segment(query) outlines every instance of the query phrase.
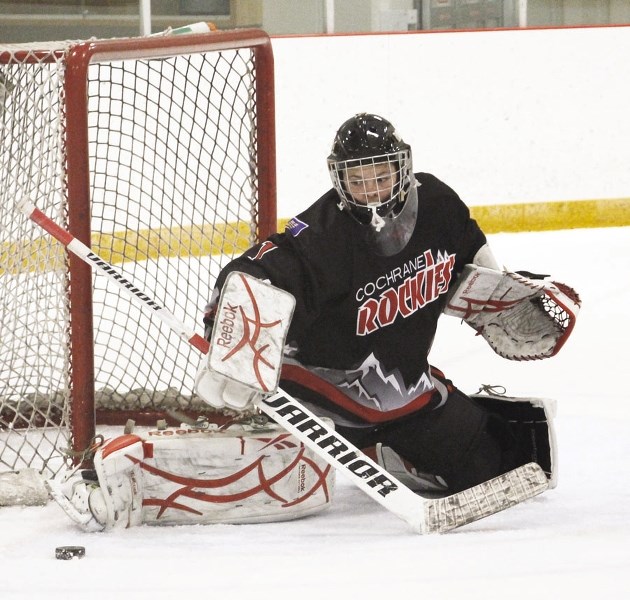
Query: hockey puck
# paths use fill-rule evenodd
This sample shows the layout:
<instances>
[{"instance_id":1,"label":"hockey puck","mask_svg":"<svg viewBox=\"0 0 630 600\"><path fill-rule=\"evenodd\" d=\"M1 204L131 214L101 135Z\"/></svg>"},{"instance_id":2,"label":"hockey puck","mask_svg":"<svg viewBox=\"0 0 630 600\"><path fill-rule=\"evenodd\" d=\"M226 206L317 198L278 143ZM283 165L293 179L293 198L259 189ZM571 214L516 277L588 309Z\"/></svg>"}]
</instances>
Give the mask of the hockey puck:
<instances>
[{"instance_id":1,"label":"hockey puck","mask_svg":"<svg viewBox=\"0 0 630 600\"><path fill-rule=\"evenodd\" d=\"M61 560L70 560L74 558L83 558L85 555L85 547L81 546L60 546L55 549L55 555L56 559Z\"/></svg>"}]
</instances>

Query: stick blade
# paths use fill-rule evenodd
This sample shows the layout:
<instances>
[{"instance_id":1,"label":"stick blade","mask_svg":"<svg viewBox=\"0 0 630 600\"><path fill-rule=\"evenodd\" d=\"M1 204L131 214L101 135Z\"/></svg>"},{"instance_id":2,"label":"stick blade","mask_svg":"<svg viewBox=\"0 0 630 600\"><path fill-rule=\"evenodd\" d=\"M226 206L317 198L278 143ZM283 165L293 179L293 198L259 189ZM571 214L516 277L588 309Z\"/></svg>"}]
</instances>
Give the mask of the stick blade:
<instances>
[{"instance_id":1,"label":"stick blade","mask_svg":"<svg viewBox=\"0 0 630 600\"><path fill-rule=\"evenodd\" d=\"M529 463L504 474L458 493L442 498L427 502L425 512L425 533L443 533L494 514L523 502L545 491L548 487L547 477L539 465L535 463Z\"/></svg>"}]
</instances>

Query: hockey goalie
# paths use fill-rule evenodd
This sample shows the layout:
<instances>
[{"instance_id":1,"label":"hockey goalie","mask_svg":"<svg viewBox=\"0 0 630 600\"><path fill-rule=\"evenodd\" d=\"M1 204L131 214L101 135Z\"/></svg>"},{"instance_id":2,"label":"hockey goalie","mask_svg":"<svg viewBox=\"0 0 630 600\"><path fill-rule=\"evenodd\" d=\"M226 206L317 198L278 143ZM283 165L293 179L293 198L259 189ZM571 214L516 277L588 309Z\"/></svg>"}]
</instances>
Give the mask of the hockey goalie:
<instances>
[{"instance_id":1,"label":"hockey goalie","mask_svg":"<svg viewBox=\"0 0 630 600\"><path fill-rule=\"evenodd\" d=\"M411 149L388 120L375 114L359 113L342 124L334 138L327 166L334 187L288 223L283 233L273 235L228 264L219 276L206 319L207 329L216 331L217 313L213 312L231 272L246 273L289 292L296 300L287 340L279 386L316 414L331 418L340 434L421 494L446 495L460 492L532 461L542 466L552 487L556 481L552 403L538 398L513 398L492 393L466 395L428 360L439 318L443 313L463 320L487 341L493 352L514 361L549 360L563 347L572 332L581 302L571 287L528 273L518 274L500 267L484 234L457 193L434 176L413 170ZM214 396L232 404L230 393Z\"/></svg>"},{"instance_id":2,"label":"hockey goalie","mask_svg":"<svg viewBox=\"0 0 630 600\"><path fill-rule=\"evenodd\" d=\"M204 320L211 350L199 369L195 388L200 397L216 408L249 414L257 400L280 387L319 417L330 419L338 433L420 496L436 498L460 493L532 462L542 467L551 488L555 485L557 468L552 402L536 398L515 398L496 393L464 394L428 358L441 314L455 316L471 326L497 354L511 361L549 360L564 346L573 329L581 301L572 288L529 273L515 273L499 267L485 236L455 192L431 174L413 171L411 150L387 119L363 112L349 119L338 129L327 164L334 187L288 223L284 232L272 235L226 265L218 277ZM148 437L134 436L112 440L96 450L94 472L79 473L50 485L54 496L78 524L98 528L144 523L235 522L288 519L319 511L330 505L335 476L320 458L272 423L264 435L250 424L240 431Z\"/></svg>"}]
</instances>

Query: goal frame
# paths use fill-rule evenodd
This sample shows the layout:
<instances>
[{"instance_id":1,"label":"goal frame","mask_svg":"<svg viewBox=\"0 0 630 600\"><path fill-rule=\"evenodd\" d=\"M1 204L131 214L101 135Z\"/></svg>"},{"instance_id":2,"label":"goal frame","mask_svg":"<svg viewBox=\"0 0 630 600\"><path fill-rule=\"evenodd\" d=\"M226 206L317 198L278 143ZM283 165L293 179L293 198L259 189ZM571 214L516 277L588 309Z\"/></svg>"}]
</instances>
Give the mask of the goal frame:
<instances>
[{"instance_id":1,"label":"goal frame","mask_svg":"<svg viewBox=\"0 0 630 600\"><path fill-rule=\"evenodd\" d=\"M90 65L103 61L168 58L186 54L230 50L251 49L257 74L253 91L257 109L257 176L258 190L257 239L263 239L277 231L276 182L274 62L270 39L264 31L254 29L181 35L159 35L144 37L84 41L72 45L65 58L64 88L66 113L65 136L66 166L65 170L68 214L68 231L89 248L91 243L91 187L89 162L88 103L88 72ZM70 253L68 257L68 264L71 342L69 352L72 384L69 400L72 449L77 456L89 448L95 436L97 423L112 424L105 416L112 417L111 411L98 411L95 402L95 384L93 310L93 274L89 266ZM141 420L156 420L167 416L159 411L145 412L133 414ZM125 413L114 416L116 424L132 415Z\"/></svg>"}]
</instances>

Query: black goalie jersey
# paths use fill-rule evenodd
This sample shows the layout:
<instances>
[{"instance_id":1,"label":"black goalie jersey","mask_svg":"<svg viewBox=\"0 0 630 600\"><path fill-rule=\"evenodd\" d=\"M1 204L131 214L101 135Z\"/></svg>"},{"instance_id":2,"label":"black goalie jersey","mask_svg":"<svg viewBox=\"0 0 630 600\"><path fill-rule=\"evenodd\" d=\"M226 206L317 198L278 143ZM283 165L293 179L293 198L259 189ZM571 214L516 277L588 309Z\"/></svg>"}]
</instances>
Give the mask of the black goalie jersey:
<instances>
[{"instance_id":1,"label":"black goalie jersey","mask_svg":"<svg viewBox=\"0 0 630 600\"><path fill-rule=\"evenodd\" d=\"M288 223L284 233L274 235L230 263L220 274L216 287L221 288L228 272L236 270L250 273L292 293L296 300L296 308L289 332L287 354L280 385L322 415L330 416L340 425L367 425L392 420L424 407L434 406L445 398L438 390L441 377L428 363L428 356L449 287L462 269L485 243L485 237L456 193L432 175L421 173L416 175L418 182L418 217L412 236L402 251L392 256L379 256L361 233L362 226L338 206L339 199L335 190L330 190L309 208Z\"/></svg>"}]
</instances>

